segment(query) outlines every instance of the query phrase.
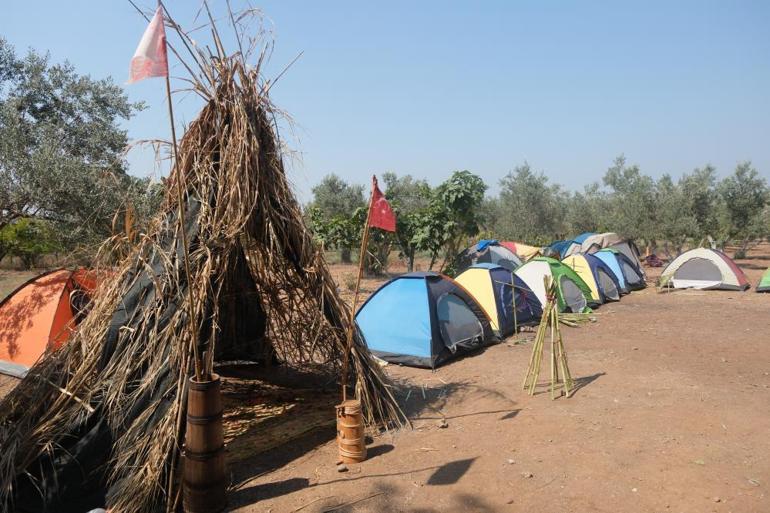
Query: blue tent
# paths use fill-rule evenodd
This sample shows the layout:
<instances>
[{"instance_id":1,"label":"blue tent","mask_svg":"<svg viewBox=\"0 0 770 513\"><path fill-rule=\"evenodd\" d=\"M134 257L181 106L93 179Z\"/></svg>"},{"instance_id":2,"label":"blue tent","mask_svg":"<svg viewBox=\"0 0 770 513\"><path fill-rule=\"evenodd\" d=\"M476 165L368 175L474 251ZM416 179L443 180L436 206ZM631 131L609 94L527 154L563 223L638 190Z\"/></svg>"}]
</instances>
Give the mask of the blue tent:
<instances>
[{"instance_id":1,"label":"blue tent","mask_svg":"<svg viewBox=\"0 0 770 513\"><path fill-rule=\"evenodd\" d=\"M614 257L616 263L620 270L620 276L616 273L619 283L622 275L623 284L627 291L639 290L645 288L646 286L643 270L630 258L624 253L613 248L605 248L593 254L603 260L614 272L614 268L610 264L612 261L610 257L606 256L608 254Z\"/></svg>"},{"instance_id":2,"label":"blue tent","mask_svg":"<svg viewBox=\"0 0 770 513\"><path fill-rule=\"evenodd\" d=\"M630 291L626 283L624 275L617 257L612 251L606 251L602 250L595 253L593 255L603 261L612 272L618 281L619 289L622 294L628 294Z\"/></svg>"},{"instance_id":3,"label":"blue tent","mask_svg":"<svg viewBox=\"0 0 770 513\"><path fill-rule=\"evenodd\" d=\"M578 253L569 256L562 260L562 263L575 271L579 276L588 286L591 292L591 298L595 303L596 306L611 301L616 301L620 300L620 287L616 277L612 270L600 259L591 254L583 253Z\"/></svg>"},{"instance_id":4,"label":"blue tent","mask_svg":"<svg viewBox=\"0 0 770 513\"><path fill-rule=\"evenodd\" d=\"M580 246L580 243L574 240L563 240L559 241L555 241L547 247L550 249L553 258L562 259L566 254L569 249L574 245Z\"/></svg>"},{"instance_id":5,"label":"blue tent","mask_svg":"<svg viewBox=\"0 0 770 513\"><path fill-rule=\"evenodd\" d=\"M500 244L499 241L492 239L484 239L466 249L457 256L454 262L455 271L459 273L477 263L489 263L501 266L511 271L513 271L524 263L511 249Z\"/></svg>"},{"instance_id":6,"label":"blue tent","mask_svg":"<svg viewBox=\"0 0 770 513\"><path fill-rule=\"evenodd\" d=\"M596 233L592 232L585 232L581 234L575 237L574 237L573 241L578 243L581 244L588 238L594 235L596 235Z\"/></svg>"},{"instance_id":7,"label":"blue tent","mask_svg":"<svg viewBox=\"0 0 770 513\"><path fill-rule=\"evenodd\" d=\"M433 368L458 355L497 341L489 321L483 310L468 292L449 277L433 272L414 272L392 279L377 290L362 306L356 314L356 320L370 350L376 356L390 362L421 367Z\"/></svg>"}]
</instances>

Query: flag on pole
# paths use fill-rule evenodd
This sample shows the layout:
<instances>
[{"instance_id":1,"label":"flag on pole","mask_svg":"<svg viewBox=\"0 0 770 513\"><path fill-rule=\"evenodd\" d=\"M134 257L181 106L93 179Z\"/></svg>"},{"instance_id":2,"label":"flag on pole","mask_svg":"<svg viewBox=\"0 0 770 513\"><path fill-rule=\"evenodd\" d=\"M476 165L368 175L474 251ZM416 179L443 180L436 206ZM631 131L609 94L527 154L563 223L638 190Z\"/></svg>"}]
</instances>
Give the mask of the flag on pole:
<instances>
[{"instance_id":1,"label":"flag on pole","mask_svg":"<svg viewBox=\"0 0 770 513\"><path fill-rule=\"evenodd\" d=\"M162 7L159 6L142 37L131 61L128 83L134 83L149 77L168 77L168 63L165 32L163 20Z\"/></svg>"},{"instance_id":2,"label":"flag on pole","mask_svg":"<svg viewBox=\"0 0 770 513\"><path fill-rule=\"evenodd\" d=\"M369 226L380 228L387 231L396 232L396 216L379 188L376 176L372 176L372 194L369 217Z\"/></svg>"}]
</instances>

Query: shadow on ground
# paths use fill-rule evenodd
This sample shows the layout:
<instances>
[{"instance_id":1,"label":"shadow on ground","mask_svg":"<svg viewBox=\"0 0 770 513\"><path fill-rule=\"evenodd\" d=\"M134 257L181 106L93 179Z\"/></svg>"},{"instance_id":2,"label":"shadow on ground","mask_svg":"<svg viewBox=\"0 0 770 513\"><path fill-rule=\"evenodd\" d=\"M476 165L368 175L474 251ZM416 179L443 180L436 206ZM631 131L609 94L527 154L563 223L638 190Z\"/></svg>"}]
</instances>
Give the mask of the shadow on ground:
<instances>
[{"instance_id":1,"label":"shadow on ground","mask_svg":"<svg viewBox=\"0 0 770 513\"><path fill-rule=\"evenodd\" d=\"M228 495L229 506L233 508L255 503L308 488L318 489L318 493L323 494L326 486L342 482L352 482L362 480L374 480L374 490L366 495L341 503L334 495L321 496L321 500L317 500L317 507L308 511L338 512L353 511L364 501L370 501L367 505L371 510L386 513L398 511L404 511L428 513L441 510L429 508L421 508L405 510L401 507L394 509L392 497L403 492L384 480L388 478L410 475L421 472L433 471L426 483L429 486L442 486L455 484L467 473L477 458L465 459L452 461L445 464L399 472L379 474L370 474L354 477L347 477L311 484L307 478L296 478L244 487L231 491ZM452 501L458 506L451 511L476 511L480 512L495 511L493 507L480 498L470 494L452 494ZM302 509L312 504L308 502Z\"/></svg>"}]
</instances>

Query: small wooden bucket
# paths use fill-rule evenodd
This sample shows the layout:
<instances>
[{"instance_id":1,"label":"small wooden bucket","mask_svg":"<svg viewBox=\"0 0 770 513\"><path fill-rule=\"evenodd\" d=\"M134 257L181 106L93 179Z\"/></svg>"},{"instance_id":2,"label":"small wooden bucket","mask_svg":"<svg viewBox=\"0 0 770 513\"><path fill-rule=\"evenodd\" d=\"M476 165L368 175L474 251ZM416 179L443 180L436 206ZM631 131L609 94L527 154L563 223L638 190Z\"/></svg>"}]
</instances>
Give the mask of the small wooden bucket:
<instances>
[{"instance_id":1,"label":"small wooden bucket","mask_svg":"<svg viewBox=\"0 0 770 513\"><path fill-rule=\"evenodd\" d=\"M184 489L183 498L184 510L189 513L219 513L226 508L226 481L222 419L222 406L220 388L220 377L212 373L211 380L198 382L192 376L189 381L184 459Z\"/></svg>"},{"instance_id":2,"label":"small wooden bucket","mask_svg":"<svg viewBox=\"0 0 770 513\"><path fill-rule=\"evenodd\" d=\"M337 428L337 437L339 454L340 460L344 463L357 463L366 460L366 452L365 437L362 412L360 401L356 400L347 400L336 406Z\"/></svg>"}]
</instances>

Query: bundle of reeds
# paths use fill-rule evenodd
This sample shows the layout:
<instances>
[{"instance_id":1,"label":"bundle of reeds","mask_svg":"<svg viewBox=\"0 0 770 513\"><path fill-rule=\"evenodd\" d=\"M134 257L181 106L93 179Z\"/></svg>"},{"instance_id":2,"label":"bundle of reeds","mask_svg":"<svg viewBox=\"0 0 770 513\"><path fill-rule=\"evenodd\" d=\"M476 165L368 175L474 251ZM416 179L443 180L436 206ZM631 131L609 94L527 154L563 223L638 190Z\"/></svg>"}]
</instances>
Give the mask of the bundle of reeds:
<instances>
[{"instance_id":1,"label":"bundle of reeds","mask_svg":"<svg viewBox=\"0 0 770 513\"><path fill-rule=\"evenodd\" d=\"M336 373L346 346L345 334L350 318L348 307L339 297L321 253L314 244L286 177L276 131L276 112L267 95L269 85L260 78L261 55L253 67L244 53L226 54L212 20L214 51L199 51L186 34L171 22L189 52L187 67L193 89L205 99L205 106L182 137L162 213L97 293L91 311L65 348L42 359L0 405L0 510L11 510L14 499L34 510L37 496L41 505L82 503L88 509L102 497L113 513L169 510L178 501L179 483L175 469L183 436L186 379L198 364L204 373L211 373L218 345L226 344L233 324L231 302L256 302L268 325L257 342L288 365L314 366ZM351 357L352 376L368 422L400 422L404 420L383 373L366 350L362 337L356 330ZM174 181L184 179L186 216L179 220ZM252 295L233 297L233 290L240 290L244 266L253 280ZM189 246L190 282L185 277L181 229L185 229ZM241 17L230 17L241 47ZM190 319L197 319L194 337L188 327Z\"/></svg>"}]
</instances>

